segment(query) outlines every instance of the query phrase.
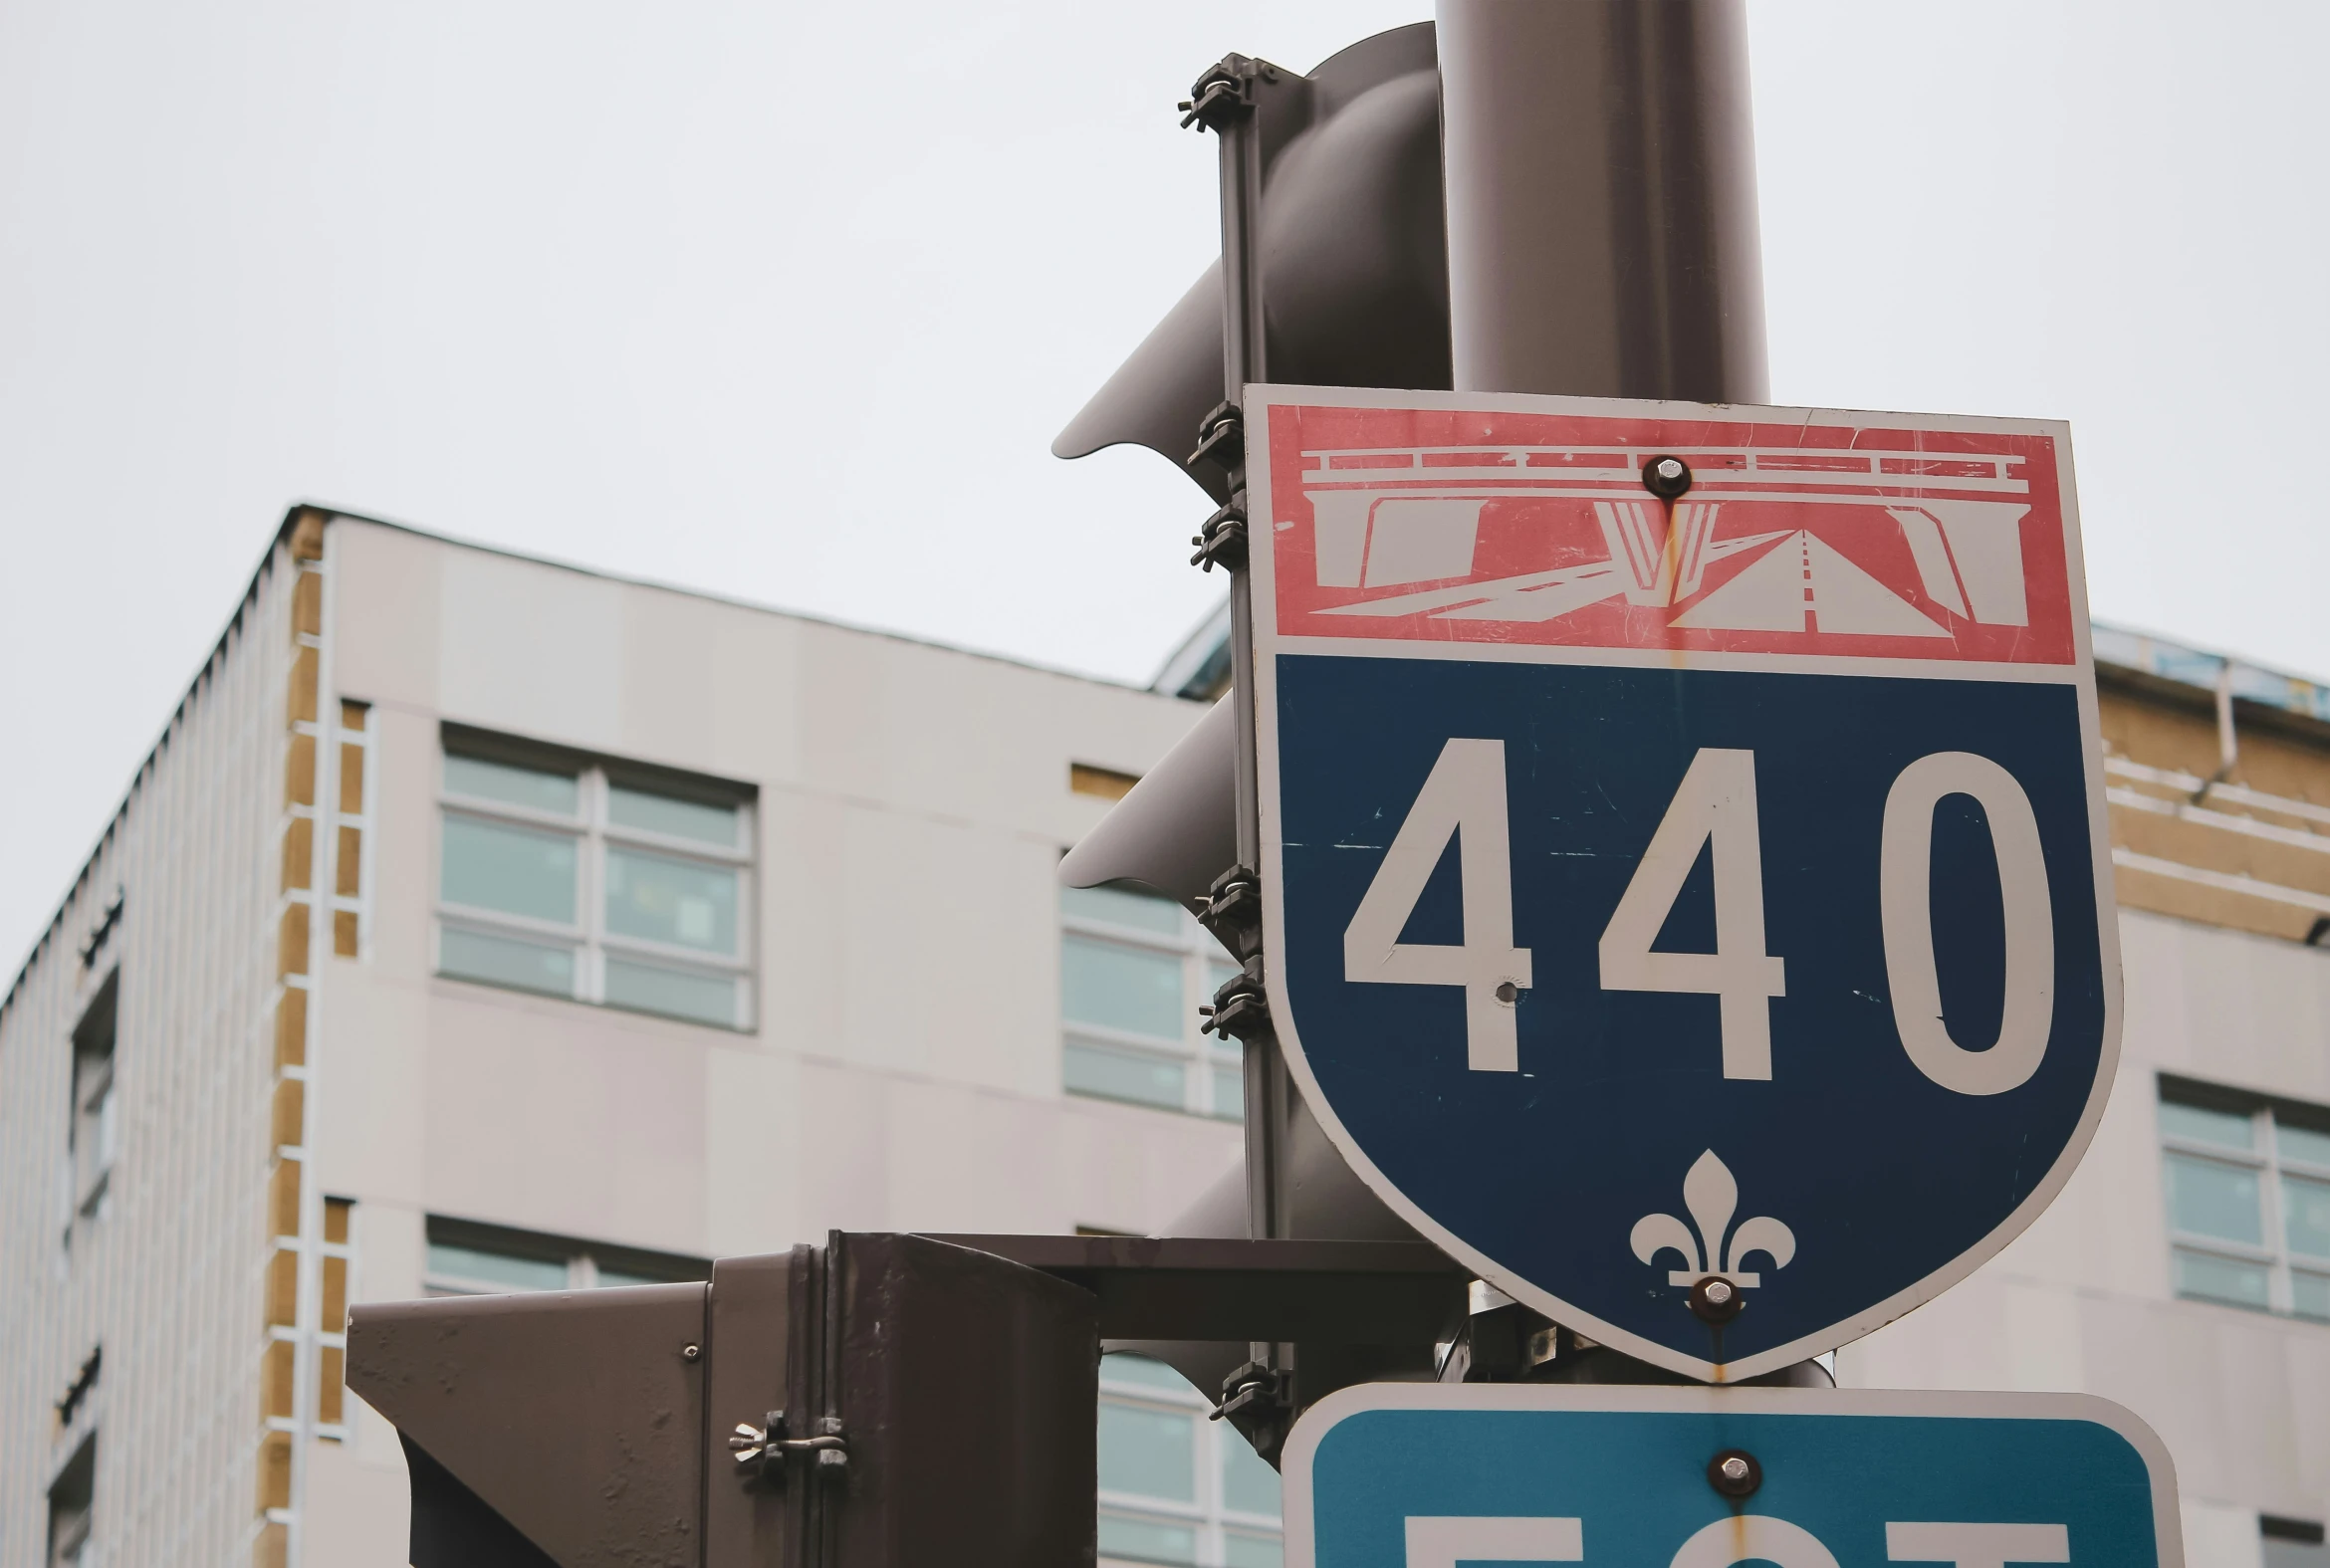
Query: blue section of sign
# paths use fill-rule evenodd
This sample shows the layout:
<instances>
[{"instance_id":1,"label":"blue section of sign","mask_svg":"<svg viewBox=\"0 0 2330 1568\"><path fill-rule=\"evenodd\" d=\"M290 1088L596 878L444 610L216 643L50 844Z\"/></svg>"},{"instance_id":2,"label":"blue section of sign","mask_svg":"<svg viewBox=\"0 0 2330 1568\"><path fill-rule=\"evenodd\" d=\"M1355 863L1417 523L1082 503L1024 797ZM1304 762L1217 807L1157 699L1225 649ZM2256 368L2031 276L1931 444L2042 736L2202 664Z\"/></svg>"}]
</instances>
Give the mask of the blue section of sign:
<instances>
[{"instance_id":1,"label":"blue section of sign","mask_svg":"<svg viewBox=\"0 0 2330 1568\"><path fill-rule=\"evenodd\" d=\"M2160 1561L2150 1474L2142 1453L2112 1428L2085 1420L1608 1411L1375 1409L1346 1416L1322 1435L1309 1466L1314 1568L1408 1568L1407 1521L1413 1517L1576 1518L1587 1568L1668 1568L1686 1542L1710 1524L1740 1515L1781 1520L1807 1533L1843 1568L1932 1559L1899 1554L1981 1540L1981 1533L1889 1535L1888 1524L2060 1526L2068 1564L2151 1568ZM1726 1450L1745 1450L1760 1463L1761 1485L1737 1503L1715 1492L1706 1474L1709 1460ZM2007 1550L2049 1559L2048 1533L2027 1532Z\"/></svg>"},{"instance_id":2,"label":"blue section of sign","mask_svg":"<svg viewBox=\"0 0 2330 1568\"><path fill-rule=\"evenodd\" d=\"M1817 1335L1906 1290L1984 1241L2045 1180L2076 1134L2098 1076L2107 1019L2081 720L2071 684L1282 655L1276 670L1283 952L1278 957L1295 1037L1328 1107L1385 1178L1447 1232L1531 1284L1613 1326L1690 1357L1723 1364ZM1919 1070L1896 1029L1880 906L1880 848L1888 792L1906 767L1937 752L1968 752L2001 766L2027 797L2043 848L2054 944L2051 1030L2036 1071L2004 1093L1959 1093ZM1455 986L1347 982L1343 937L1393 838L1452 737L1503 742L1511 844L1513 944L1531 953L1531 985L1517 996L1518 1073L1469 1068L1465 994ZM1597 945L1695 756L1709 747L1752 752L1766 950L1785 964L1785 995L1769 1001L1770 1079L1726 1078L1716 996L1603 989ZM1932 949L1951 1037L1973 1050L1997 1037L2006 969L1999 875L1980 805L1961 792L1933 810ZM1711 1152L1737 1192L1721 1226L1745 1245L1744 1222L1772 1219L1794 1243L1731 1259L1758 1275L1737 1320L1715 1329L1692 1317L1674 1274L1719 1266L1670 1248L1642 1262L1635 1228L1656 1213L1697 1240L1709 1208L1686 1201L1686 1176ZM1458 847L1452 842L1410 915L1403 942L1455 944L1463 940ZM1713 880L1705 847L1654 945L1659 952L1715 948Z\"/></svg>"}]
</instances>

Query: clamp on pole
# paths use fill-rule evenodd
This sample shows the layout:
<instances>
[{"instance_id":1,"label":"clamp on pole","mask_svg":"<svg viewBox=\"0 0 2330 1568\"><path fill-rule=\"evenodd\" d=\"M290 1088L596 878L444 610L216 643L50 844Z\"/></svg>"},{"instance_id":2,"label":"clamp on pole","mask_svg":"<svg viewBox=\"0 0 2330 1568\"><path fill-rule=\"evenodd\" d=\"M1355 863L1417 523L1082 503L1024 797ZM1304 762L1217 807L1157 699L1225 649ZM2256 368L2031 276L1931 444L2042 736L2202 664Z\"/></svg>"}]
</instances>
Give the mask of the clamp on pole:
<instances>
[{"instance_id":1,"label":"clamp on pole","mask_svg":"<svg viewBox=\"0 0 2330 1568\"><path fill-rule=\"evenodd\" d=\"M847 1464L847 1443L838 1418L825 1418L816 1423L821 1430L814 1436L788 1439L788 1415L784 1410L767 1412L761 1427L738 1423L728 1441L739 1473L747 1480L782 1486L787 1459L813 1457L819 1474L834 1474Z\"/></svg>"},{"instance_id":2,"label":"clamp on pole","mask_svg":"<svg viewBox=\"0 0 2330 1568\"><path fill-rule=\"evenodd\" d=\"M1180 124L1184 129L1194 126L1220 132L1226 124L1251 112L1254 106L1254 83L1257 79L1276 80L1277 67L1233 53L1202 75L1192 87L1190 97L1175 106L1183 114Z\"/></svg>"}]
</instances>

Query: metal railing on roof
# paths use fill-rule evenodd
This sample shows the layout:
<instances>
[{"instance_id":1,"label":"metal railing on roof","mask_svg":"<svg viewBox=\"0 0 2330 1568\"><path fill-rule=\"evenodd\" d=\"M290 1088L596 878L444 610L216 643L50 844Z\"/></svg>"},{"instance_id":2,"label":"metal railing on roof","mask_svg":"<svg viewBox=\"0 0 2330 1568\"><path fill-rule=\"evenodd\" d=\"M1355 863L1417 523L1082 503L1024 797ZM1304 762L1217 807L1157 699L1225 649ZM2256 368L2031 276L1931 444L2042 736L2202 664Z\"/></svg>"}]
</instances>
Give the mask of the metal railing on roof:
<instances>
[{"instance_id":1,"label":"metal railing on roof","mask_svg":"<svg viewBox=\"0 0 2330 1568\"><path fill-rule=\"evenodd\" d=\"M2093 625L2093 652L2098 664L2110 664L2214 693L2229 671L2232 698L2330 723L2330 686L2243 662L2221 654L2191 648L2151 635L2098 622Z\"/></svg>"}]
</instances>

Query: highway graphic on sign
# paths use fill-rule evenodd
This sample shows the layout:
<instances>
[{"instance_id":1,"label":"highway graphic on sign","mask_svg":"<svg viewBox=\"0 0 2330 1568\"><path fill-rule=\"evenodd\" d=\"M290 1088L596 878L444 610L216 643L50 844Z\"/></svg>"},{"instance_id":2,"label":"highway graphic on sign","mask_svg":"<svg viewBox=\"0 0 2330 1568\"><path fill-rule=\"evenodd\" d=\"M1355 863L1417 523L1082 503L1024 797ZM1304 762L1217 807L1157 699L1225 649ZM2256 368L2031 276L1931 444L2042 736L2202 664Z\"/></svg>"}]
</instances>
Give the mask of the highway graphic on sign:
<instances>
[{"instance_id":1,"label":"highway graphic on sign","mask_svg":"<svg viewBox=\"0 0 2330 1568\"><path fill-rule=\"evenodd\" d=\"M2026 521L2040 538L2053 527L2047 486L2034 498L2032 467L2053 467L2044 443L1948 452L1813 446L1728 447L1647 442L1638 445L1387 446L1296 450L1294 476L1310 515L1307 585L1282 602L1309 635L1523 641L1598 641L1715 649L1812 646L1815 640L1920 639L1924 649L1886 648L1910 656L2071 660L2068 607L2059 560L2034 594L2024 572ZM1680 458L1693 475L1689 497L1670 507L1644 493L1641 466L1655 456Z\"/></svg>"}]
</instances>

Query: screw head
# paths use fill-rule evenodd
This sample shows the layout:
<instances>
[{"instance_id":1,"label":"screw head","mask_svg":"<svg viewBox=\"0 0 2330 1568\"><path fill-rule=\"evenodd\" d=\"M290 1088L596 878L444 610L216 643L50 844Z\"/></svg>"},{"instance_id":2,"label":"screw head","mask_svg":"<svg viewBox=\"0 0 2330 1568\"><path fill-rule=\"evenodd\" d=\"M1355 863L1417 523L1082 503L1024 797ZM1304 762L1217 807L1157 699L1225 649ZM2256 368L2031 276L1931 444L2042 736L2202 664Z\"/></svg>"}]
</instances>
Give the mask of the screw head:
<instances>
[{"instance_id":1,"label":"screw head","mask_svg":"<svg viewBox=\"0 0 2330 1568\"><path fill-rule=\"evenodd\" d=\"M1753 1456L1742 1450L1726 1450L1710 1460L1707 1470L1707 1477L1712 1487L1727 1497L1742 1498L1749 1496L1759 1488L1762 1477L1760 1465Z\"/></svg>"},{"instance_id":2,"label":"screw head","mask_svg":"<svg viewBox=\"0 0 2330 1568\"><path fill-rule=\"evenodd\" d=\"M689 1343L683 1347L681 1353L684 1360L691 1362L698 1360L702 1354L700 1345L693 1343Z\"/></svg>"},{"instance_id":3,"label":"screw head","mask_svg":"<svg viewBox=\"0 0 2330 1568\"><path fill-rule=\"evenodd\" d=\"M1662 500L1673 501L1690 491L1694 478L1687 463L1672 455L1653 456L1643 465L1642 480L1646 489Z\"/></svg>"},{"instance_id":4,"label":"screw head","mask_svg":"<svg viewBox=\"0 0 2330 1568\"><path fill-rule=\"evenodd\" d=\"M1510 1006L1515 1005L1517 998L1517 989L1513 982L1507 981L1499 984L1495 989L1494 994L1498 1002Z\"/></svg>"},{"instance_id":5,"label":"screw head","mask_svg":"<svg viewBox=\"0 0 2330 1568\"><path fill-rule=\"evenodd\" d=\"M1732 1282L1719 1276L1709 1275L1698 1280L1691 1288L1688 1304L1694 1314L1710 1324L1721 1324L1737 1316L1744 1306L1744 1298Z\"/></svg>"}]
</instances>

